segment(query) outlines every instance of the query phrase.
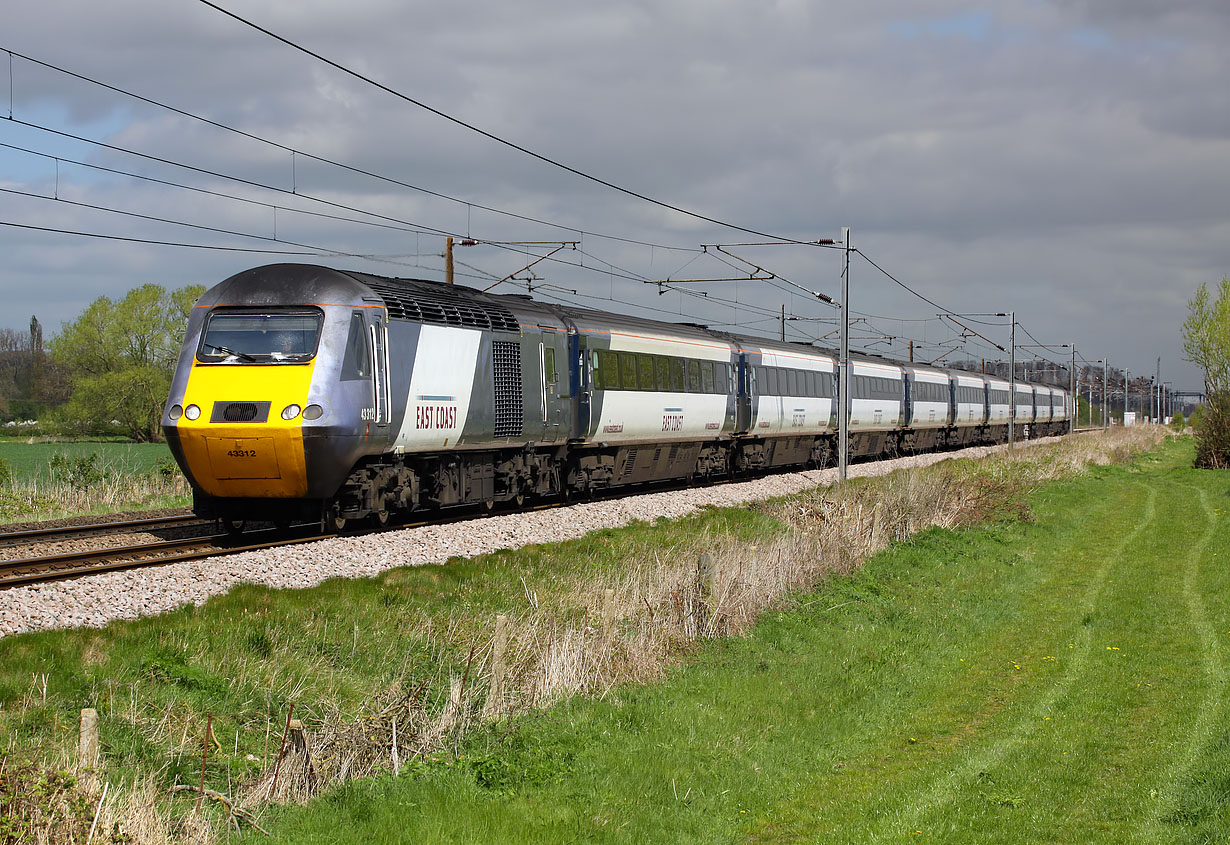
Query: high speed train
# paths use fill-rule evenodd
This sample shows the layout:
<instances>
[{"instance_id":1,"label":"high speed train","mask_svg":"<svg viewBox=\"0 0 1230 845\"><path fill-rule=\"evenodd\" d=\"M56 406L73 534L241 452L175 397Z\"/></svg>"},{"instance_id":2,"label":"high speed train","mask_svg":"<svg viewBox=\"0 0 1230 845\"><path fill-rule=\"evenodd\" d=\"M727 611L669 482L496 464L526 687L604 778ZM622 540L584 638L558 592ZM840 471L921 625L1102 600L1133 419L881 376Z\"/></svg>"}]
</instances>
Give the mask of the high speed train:
<instances>
[{"instance_id":1,"label":"high speed train","mask_svg":"<svg viewBox=\"0 0 1230 845\"><path fill-rule=\"evenodd\" d=\"M275 264L240 272L207 291L193 307L162 423L168 443L193 488L195 513L240 531L245 520L318 520L335 531L358 519L380 523L412 511L470 504L522 503L526 498L582 496L608 488L667 479L698 481L794 465L822 466L835 461L841 389L833 350L536 301L525 295L495 295L433 281L389 278L304 264ZM1006 379L867 356L851 357L850 456L873 457L1006 441L1011 420L1020 436L1065 433L1074 408L1068 391L1055 386L1017 382L1014 396Z\"/></svg>"}]
</instances>

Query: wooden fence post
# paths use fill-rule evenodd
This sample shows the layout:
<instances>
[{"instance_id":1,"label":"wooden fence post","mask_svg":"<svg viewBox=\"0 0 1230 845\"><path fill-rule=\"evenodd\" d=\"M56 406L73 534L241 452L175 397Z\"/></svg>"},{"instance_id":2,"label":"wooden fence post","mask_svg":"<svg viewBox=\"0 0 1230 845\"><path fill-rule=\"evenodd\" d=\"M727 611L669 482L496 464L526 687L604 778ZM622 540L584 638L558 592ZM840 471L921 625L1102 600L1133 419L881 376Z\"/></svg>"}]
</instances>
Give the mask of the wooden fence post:
<instances>
[{"instance_id":1,"label":"wooden fence post","mask_svg":"<svg viewBox=\"0 0 1230 845\"><path fill-rule=\"evenodd\" d=\"M602 615L604 635L608 637L613 636L615 627L616 616L615 595L615 590L609 588L604 590Z\"/></svg>"},{"instance_id":2,"label":"wooden fence post","mask_svg":"<svg viewBox=\"0 0 1230 845\"><path fill-rule=\"evenodd\" d=\"M502 613L496 616L495 632L493 641L491 663L491 679L488 700L485 708L489 716L499 714L503 704L506 671L505 656L507 640L508 617Z\"/></svg>"},{"instance_id":3,"label":"wooden fence post","mask_svg":"<svg viewBox=\"0 0 1230 845\"><path fill-rule=\"evenodd\" d=\"M697 582L698 600L696 610L696 630L697 636L703 636L707 632L712 633L716 587L716 568L713 556L708 553L704 553L699 556L697 571Z\"/></svg>"},{"instance_id":4,"label":"wooden fence post","mask_svg":"<svg viewBox=\"0 0 1230 845\"><path fill-rule=\"evenodd\" d=\"M97 710L93 708L83 708L80 714L80 731L78 764L87 790L91 791L96 787L97 771L99 760L99 748L98 717Z\"/></svg>"}]
</instances>

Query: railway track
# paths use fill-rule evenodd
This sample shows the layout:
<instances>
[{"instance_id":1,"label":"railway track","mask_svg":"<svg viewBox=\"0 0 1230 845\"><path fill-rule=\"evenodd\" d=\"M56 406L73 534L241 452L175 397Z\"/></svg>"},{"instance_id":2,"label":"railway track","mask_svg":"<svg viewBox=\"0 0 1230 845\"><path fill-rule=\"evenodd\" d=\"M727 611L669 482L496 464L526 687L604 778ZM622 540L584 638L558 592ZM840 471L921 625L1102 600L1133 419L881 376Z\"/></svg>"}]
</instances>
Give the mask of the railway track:
<instances>
[{"instance_id":1,"label":"railway track","mask_svg":"<svg viewBox=\"0 0 1230 845\"><path fill-rule=\"evenodd\" d=\"M145 542L81 549L58 550L45 554L0 559L0 589L15 586L65 579L111 571L202 559L216 556L304 543L340 536L336 533L321 533L318 523L281 529L274 527L250 530L238 535L216 530L216 523L188 515L180 516L74 526L65 526L0 533L0 551L23 545L35 546L70 538L82 543L101 537L197 526L211 531L207 534L177 539L156 539ZM348 530L341 536L348 536L418 527L429 524L445 524L483 518L492 512L480 506L468 507L436 512L419 519L380 526L371 525ZM524 511L541 510L564 506L570 503L559 499L525 506ZM640 492L687 486L672 482L642 487ZM628 490L606 492L593 498L609 498L628 494ZM720 479L709 483L713 486L729 483L729 479Z\"/></svg>"},{"instance_id":2,"label":"railway track","mask_svg":"<svg viewBox=\"0 0 1230 845\"><path fill-rule=\"evenodd\" d=\"M0 560L0 588L153 565L202 559L215 556L311 542L338 536L334 533L321 533L319 524L295 526L289 529L265 528L237 535L216 530L216 524L190 515L130 521L0 533L0 551L22 543L52 542L73 535L84 539L112 535L198 525L212 530L208 535L100 548L67 550L52 554ZM343 537L436 524L440 525L481 518L491 513L480 505L422 514L419 519L382 526L367 525L345 531ZM603 499L689 487L686 481L668 481L602 491L589 498ZM519 509L526 512L565 506L569 501L553 500L529 505ZM724 477L708 480L704 486L717 487L742 479ZM505 508L497 508L495 513L507 513ZM781 467L776 472L792 471Z\"/></svg>"},{"instance_id":3,"label":"railway track","mask_svg":"<svg viewBox=\"0 0 1230 845\"><path fill-rule=\"evenodd\" d=\"M203 530L213 524L192 514L74 525L64 525L0 532L0 549L60 540L69 540L77 536L94 537L137 532L151 532L163 529L192 528L199 525Z\"/></svg>"},{"instance_id":4,"label":"railway track","mask_svg":"<svg viewBox=\"0 0 1230 845\"><path fill-rule=\"evenodd\" d=\"M267 548L322 539L322 535L302 531L292 532L270 528L250 532L238 538L226 533L218 533L181 539L163 540L106 547L62 551L33 556L0 560L0 588L138 567L201 559L213 556Z\"/></svg>"}]
</instances>

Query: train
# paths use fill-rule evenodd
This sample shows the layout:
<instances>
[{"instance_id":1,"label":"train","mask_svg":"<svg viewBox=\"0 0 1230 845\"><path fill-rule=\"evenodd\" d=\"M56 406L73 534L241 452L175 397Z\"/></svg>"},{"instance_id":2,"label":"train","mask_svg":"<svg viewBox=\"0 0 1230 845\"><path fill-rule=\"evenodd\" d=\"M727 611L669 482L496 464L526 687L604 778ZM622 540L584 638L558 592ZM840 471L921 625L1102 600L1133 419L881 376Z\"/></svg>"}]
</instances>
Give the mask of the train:
<instances>
[{"instance_id":1,"label":"train","mask_svg":"<svg viewBox=\"0 0 1230 845\"><path fill-rule=\"evenodd\" d=\"M693 324L663 322L420 279L391 278L315 265L283 263L245 270L208 289L192 308L161 424L171 450L192 487L194 511L236 532L255 519L283 525L307 519L334 531L454 506L521 505L527 500L584 498L613 488L672 480L696 483L796 466L824 467L836 461L841 390L837 352L812 345L751 337ZM1074 409L1070 392L1054 385L1016 382L987 375L866 355L850 356L849 456L866 459L1007 441L1010 424L1018 437L1065 434Z\"/></svg>"}]
</instances>

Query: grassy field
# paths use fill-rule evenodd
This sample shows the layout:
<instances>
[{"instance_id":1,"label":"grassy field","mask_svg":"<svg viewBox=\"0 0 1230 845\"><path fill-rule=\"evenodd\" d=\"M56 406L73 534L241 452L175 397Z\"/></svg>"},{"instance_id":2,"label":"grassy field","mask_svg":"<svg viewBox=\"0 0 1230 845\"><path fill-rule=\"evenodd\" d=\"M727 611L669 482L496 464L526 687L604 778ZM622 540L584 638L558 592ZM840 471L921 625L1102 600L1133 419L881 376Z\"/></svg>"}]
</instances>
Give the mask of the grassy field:
<instances>
[{"instance_id":1,"label":"grassy field","mask_svg":"<svg viewBox=\"0 0 1230 845\"><path fill-rule=\"evenodd\" d=\"M802 599L796 610L771 614L748 637L711 644L693 666L656 686L622 689L600 700L575 700L511 731L497 728L406 776L354 783L311 805L283 811L272 828L282 842L448 841L453 842L868 842L872 841L1021 842L1226 841L1230 836L1230 726L1226 710L1226 655L1230 624L1230 577L1216 558L1230 553L1225 509L1230 482L1219 474L1189 470L1190 447L1176 444L1137 468L1099 470L1089 477L1050 485L1034 497L1035 521L954 532L933 529L876 557L865 570Z\"/></svg>"},{"instance_id":2,"label":"grassy field","mask_svg":"<svg viewBox=\"0 0 1230 845\"><path fill-rule=\"evenodd\" d=\"M91 441L52 441L0 438L0 459L8 471L9 479L0 485L0 522L21 521L139 509L185 506L191 502L188 488L166 445L113 440Z\"/></svg>"},{"instance_id":3,"label":"grassy field","mask_svg":"<svg viewBox=\"0 0 1230 845\"><path fill-rule=\"evenodd\" d=\"M1043 484L1028 498L1033 520L1017 522L1028 486L1005 481L1046 475L1013 462L961 462L751 509L714 509L685 520L594 533L581 540L292 592L244 588L196 608L102 629L0 639L0 781L24 761L70 760L78 707L99 707L106 779L123 797L103 811L104 823L145 824L141 842L211 836L191 809L196 796L168 799L169 787L198 783L208 713L213 719L206 786L246 802L280 842L617 842L814 841L1220 841L1230 836L1230 738L1225 709L1226 578L1215 565L1228 543L1223 508L1230 480L1189 469L1191 446L1181 441L1132 466L1096 468L1079 478ZM755 561L838 554L830 572L857 564L842 554L880 532L899 537L935 520L908 503L937 498L924 479L937 477L958 493L980 477L969 513L1000 521L964 530L930 528L876 555L864 569L787 600L792 569L753 569ZM303 806L262 804L290 704L312 732L314 778L325 784L364 774ZM778 581L777 599L752 601L742 628L736 602L695 603L696 552L713 547L741 584ZM508 700L518 705L485 717L492 700L491 623L498 613L510 615ZM302 760L291 756L273 794L284 800L295 769L303 782ZM814 544L782 546L793 525ZM206 803L215 834L223 829L218 804ZM98 788L77 819L88 827ZM737 582L717 580L724 597Z\"/></svg>"},{"instance_id":4,"label":"grassy field","mask_svg":"<svg viewBox=\"0 0 1230 845\"><path fill-rule=\"evenodd\" d=\"M55 455L60 454L68 458L87 457L92 454L98 454L101 465L120 474L133 475L156 472L160 460L172 458L166 443L137 443L126 441L98 441L28 442L24 439L0 438L0 458L8 463L15 481L46 484L54 481L50 463Z\"/></svg>"}]
</instances>

